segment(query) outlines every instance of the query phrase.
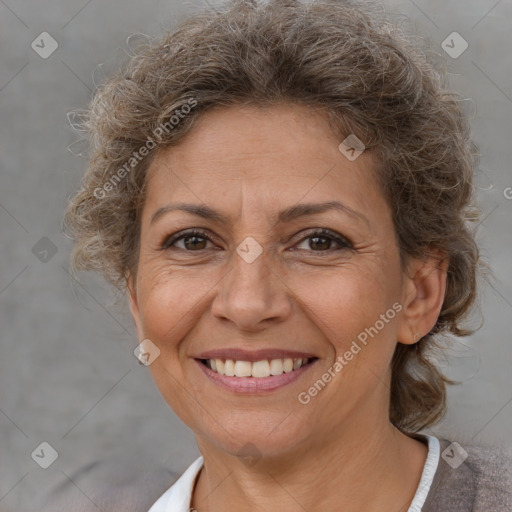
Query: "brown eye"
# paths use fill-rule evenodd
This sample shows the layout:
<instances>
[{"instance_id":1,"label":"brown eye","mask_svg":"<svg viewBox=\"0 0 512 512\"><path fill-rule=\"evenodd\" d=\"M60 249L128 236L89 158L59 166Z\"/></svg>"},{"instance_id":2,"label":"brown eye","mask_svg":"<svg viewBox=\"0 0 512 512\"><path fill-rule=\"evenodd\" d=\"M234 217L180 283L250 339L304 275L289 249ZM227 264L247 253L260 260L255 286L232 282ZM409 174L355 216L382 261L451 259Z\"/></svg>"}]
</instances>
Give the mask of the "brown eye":
<instances>
[{"instance_id":1,"label":"brown eye","mask_svg":"<svg viewBox=\"0 0 512 512\"><path fill-rule=\"evenodd\" d=\"M189 251L197 251L207 249L208 242L212 243L210 239L204 232L194 230L169 237L164 242L162 246L163 250L174 248Z\"/></svg>"},{"instance_id":2,"label":"brown eye","mask_svg":"<svg viewBox=\"0 0 512 512\"><path fill-rule=\"evenodd\" d=\"M333 240L327 237L323 236L324 237L315 236L309 238L309 247L314 250L326 250L331 248L331 243L332 245Z\"/></svg>"},{"instance_id":3,"label":"brown eye","mask_svg":"<svg viewBox=\"0 0 512 512\"><path fill-rule=\"evenodd\" d=\"M308 250L316 252L326 252L332 249L335 250L351 249L352 245L344 238L327 229L321 229L309 234L307 237L303 238L299 244L296 247L301 250Z\"/></svg>"},{"instance_id":4,"label":"brown eye","mask_svg":"<svg viewBox=\"0 0 512 512\"><path fill-rule=\"evenodd\" d=\"M187 250L198 250L206 248L206 244L207 242L206 238L200 236L192 235L194 236L183 237L183 243L184 245Z\"/></svg>"}]
</instances>

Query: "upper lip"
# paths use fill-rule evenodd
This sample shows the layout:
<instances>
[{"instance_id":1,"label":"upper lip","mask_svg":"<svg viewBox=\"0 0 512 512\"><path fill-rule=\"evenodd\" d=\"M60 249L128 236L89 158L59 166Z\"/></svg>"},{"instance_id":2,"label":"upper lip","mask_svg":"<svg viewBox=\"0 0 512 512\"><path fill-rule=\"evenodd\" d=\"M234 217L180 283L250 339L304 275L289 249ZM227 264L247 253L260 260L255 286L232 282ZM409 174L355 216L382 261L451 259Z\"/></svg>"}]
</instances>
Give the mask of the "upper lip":
<instances>
[{"instance_id":1,"label":"upper lip","mask_svg":"<svg viewBox=\"0 0 512 512\"><path fill-rule=\"evenodd\" d=\"M251 350L251 351L238 348L234 348L232 349L215 349L204 352L194 358L199 359L225 359L254 362L267 359L304 358L308 358L317 357L310 353L295 351L291 351L280 349L265 349Z\"/></svg>"}]
</instances>

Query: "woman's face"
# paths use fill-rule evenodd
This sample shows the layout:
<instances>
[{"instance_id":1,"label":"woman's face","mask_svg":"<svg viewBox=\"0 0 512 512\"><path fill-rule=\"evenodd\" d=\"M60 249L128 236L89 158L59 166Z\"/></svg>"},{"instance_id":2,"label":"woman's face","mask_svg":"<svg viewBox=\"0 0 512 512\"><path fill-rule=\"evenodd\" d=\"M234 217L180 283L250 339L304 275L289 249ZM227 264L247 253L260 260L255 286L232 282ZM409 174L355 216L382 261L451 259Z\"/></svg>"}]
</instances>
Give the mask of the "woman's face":
<instances>
[{"instance_id":1,"label":"woman's face","mask_svg":"<svg viewBox=\"0 0 512 512\"><path fill-rule=\"evenodd\" d=\"M402 271L391 212L374 176L372 156L367 151L351 162L338 148L340 143L323 115L305 107L283 105L265 109L234 107L208 111L183 142L162 152L149 168L147 196L141 219L140 256L135 286L130 285L132 309L140 340L149 339L161 352L149 366L158 388L169 405L198 436L198 443L235 453L250 442L262 455L275 455L323 442L344 430L374 428L381 422L388 424L390 363L397 340L412 342L412 328L404 313L414 287ZM207 366L210 359L221 360L215 363L225 376Z\"/></svg>"}]
</instances>

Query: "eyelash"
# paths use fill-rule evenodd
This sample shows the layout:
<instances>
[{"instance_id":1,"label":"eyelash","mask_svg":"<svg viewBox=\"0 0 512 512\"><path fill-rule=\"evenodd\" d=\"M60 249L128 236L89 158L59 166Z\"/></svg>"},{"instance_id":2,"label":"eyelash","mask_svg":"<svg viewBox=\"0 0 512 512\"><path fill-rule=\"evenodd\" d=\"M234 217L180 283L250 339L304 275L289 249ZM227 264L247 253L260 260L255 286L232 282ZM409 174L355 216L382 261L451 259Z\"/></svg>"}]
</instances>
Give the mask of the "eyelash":
<instances>
[{"instance_id":1,"label":"eyelash","mask_svg":"<svg viewBox=\"0 0 512 512\"><path fill-rule=\"evenodd\" d=\"M311 231L297 243L301 243L311 238L318 237L324 237L330 239L339 245L336 249L331 248L324 251L313 251L312 249L308 249L309 251L319 253L326 253L331 252L334 250L348 250L353 249L353 245L345 238L328 229L324 228L318 228Z\"/></svg>"},{"instance_id":2,"label":"eyelash","mask_svg":"<svg viewBox=\"0 0 512 512\"><path fill-rule=\"evenodd\" d=\"M306 236L299 240L298 244L310 238L318 237L322 236L330 239L336 242L339 246L337 250L342 250L353 249L353 245L346 239L338 235L334 232L325 228L317 228L312 231ZM168 250L172 248L173 244L180 240L197 236L205 239L213 243L213 241L206 232L199 229L192 229L184 232L177 233L166 238L161 247L162 250ZM320 253L325 253L332 252L332 248L322 251L316 251L310 250L311 252ZM196 252L185 249L179 249L189 252ZM199 249L198 252L206 249Z\"/></svg>"},{"instance_id":3,"label":"eyelash","mask_svg":"<svg viewBox=\"0 0 512 512\"><path fill-rule=\"evenodd\" d=\"M203 231L196 229L192 229L186 231L177 233L166 238L163 243L161 247L163 250L167 250L171 248L174 243L179 240L187 238L190 238L194 236L199 236L203 237L212 242L211 238ZM193 252L192 250L187 252Z\"/></svg>"}]
</instances>

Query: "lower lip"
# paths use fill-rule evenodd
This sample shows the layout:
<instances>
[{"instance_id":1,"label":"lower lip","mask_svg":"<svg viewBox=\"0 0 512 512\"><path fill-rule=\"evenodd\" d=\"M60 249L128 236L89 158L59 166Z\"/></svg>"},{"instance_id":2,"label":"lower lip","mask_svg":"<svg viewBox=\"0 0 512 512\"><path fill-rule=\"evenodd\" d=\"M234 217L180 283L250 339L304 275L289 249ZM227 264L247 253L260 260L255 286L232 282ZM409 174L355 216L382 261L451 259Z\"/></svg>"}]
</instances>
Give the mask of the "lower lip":
<instances>
[{"instance_id":1,"label":"lower lip","mask_svg":"<svg viewBox=\"0 0 512 512\"><path fill-rule=\"evenodd\" d=\"M212 370L199 361L195 360L204 374L212 381L216 384L221 386L233 392L251 394L262 393L275 390L283 387L295 381L307 372L315 364L317 360L315 360L298 369L288 373L283 373L279 375L259 378L249 377L235 377L222 375Z\"/></svg>"}]
</instances>

